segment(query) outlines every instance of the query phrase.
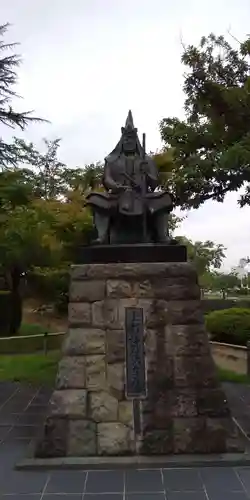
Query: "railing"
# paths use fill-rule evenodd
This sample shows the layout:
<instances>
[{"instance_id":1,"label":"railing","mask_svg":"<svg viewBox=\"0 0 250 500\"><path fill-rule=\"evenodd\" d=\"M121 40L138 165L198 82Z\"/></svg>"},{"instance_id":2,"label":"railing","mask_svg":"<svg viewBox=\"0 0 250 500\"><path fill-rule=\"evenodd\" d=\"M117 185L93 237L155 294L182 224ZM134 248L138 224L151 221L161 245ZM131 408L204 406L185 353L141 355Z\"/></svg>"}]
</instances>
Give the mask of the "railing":
<instances>
[{"instance_id":1,"label":"railing","mask_svg":"<svg viewBox=\"0 0 250 500\"><path fill-rule=\"evenodd\" d=\"M43 351L46 356L48 350L53 350L60 349L62 343L63 337L66 332L58 332L50 333L46 332L43 334L38 334L22 336L4 337L0 337L0 354L7 354L30 353L34 352Z\"/></svg>"},{"instance_id":2,"label":"railing","mask_svg":"<svg viewBox=\"0 0 250 500\"><path fill-rule=\"evenodd\" d=\"M8 337L0 337L0 354L10 354L29 353L43 351L46 356L48 351L49 350L58 349L60 350L63 338L66 332L47 333L42 334ZM238 346L236 345L210 341L210 344L213 357L217 365L223 368L231 370L237 373L250 375L250 342L247 343L247 346Z\"/></svg>"}]
</instances>

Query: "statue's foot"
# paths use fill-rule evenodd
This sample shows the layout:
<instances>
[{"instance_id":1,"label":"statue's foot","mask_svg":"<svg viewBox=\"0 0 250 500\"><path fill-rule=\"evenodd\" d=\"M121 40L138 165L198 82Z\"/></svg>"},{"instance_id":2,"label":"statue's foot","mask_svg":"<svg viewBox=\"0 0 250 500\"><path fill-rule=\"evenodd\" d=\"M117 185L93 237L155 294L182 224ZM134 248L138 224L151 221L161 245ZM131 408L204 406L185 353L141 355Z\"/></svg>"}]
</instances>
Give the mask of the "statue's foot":
<instances>
[{"instance_id":1,"label":"statue's foot","mask_svg":"<svg viewBox=\"0 0 250 500\"><path fill-rule=\"evenodd\" d=\"M164 236L164 237L158 239L157 243L162 244L171 244L172 239L168 237Z\"/></svg>"},{"instance_id":2,"label":"statue's foot","mask_svg":"<svg viewBox=\"0 0 250 500\"><path fill-rule=\"evenodd\" d=\"M173 245L177 245L178 243L178 241L170 237L166 236L163 237L158 239L157 243L162 244Z\"/></svg>"}]
</instances>

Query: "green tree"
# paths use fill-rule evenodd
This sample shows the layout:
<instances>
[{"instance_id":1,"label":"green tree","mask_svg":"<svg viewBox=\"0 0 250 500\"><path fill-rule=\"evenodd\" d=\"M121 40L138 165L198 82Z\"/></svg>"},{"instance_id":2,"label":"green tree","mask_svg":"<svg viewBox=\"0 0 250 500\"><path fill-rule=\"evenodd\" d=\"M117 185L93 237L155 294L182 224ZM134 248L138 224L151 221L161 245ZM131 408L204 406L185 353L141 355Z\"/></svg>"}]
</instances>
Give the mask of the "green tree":
<instances>
[{"instance_id":1,"label":"green tree","mask_svg":"<svg viewBox=\"0 0 250 500\"><path fill-rule=\"evenodd\" d=\"M228 292L229 290L234 288L240 286L240 281L238 277L233 273L220 273L216 272L215 274L214 272L213 289L216 290L221 291L223 294L224 297Z\"/></svg>"},{"instance_id":2,"label":"green tree","mask_svg":"<svg viewBox=\"0 0 250 500\"><path fill-rule=\"evenodd\" d=\"M199 277L199 282L201 287L203 291L209 290L218 292L222 292L223 298L225 298L229 291L241 286L240 285L240 280L234 272L229 273L225 273L213 270L211 271L205 271L205 273Z\"/></svg>"},{"instance_id":3,"label":"green tree","mask_svg":"<svg viewBox=\"0 0 250 500\"><path fill-rule=\"evenodd\" d=\"M61 263L72 261L76 250L77 245L85 243L92 228L92 220L91 215L88 209L84 207L84 200L78 192L72 192L68 199L53 199L37 198L31 199L28 203L18 204L13 206L7 202L0 212L1 223L0 226L0 261L6 265L17 262L26 270L33 266L60 267Z\"/></svg>"},{"instance_id":4,"label":"green tree","mask_svg":"<svg viewBox=\"0 0 250 500\"><path fill-rule=\"evenodd\" d=\"M9 210L17 206L27 205L34 196L33 188L35 183L34 177L34 173L28 169L8 168L0 171L0 216L4 212L9 212Z\"/></svg>"},{"instance_id":5,"label":"green tree","mask_svg":"<svg viewBox=\"0 0 250 500\"><path fill-rule=\"evenodd\" d=\"M102 185L102 181L104 165L100 161L94 164L85 165L84 169L77 169L73 172L69 181L69 185L72 187L76 187L81 190L81 192L85 193L90 190L99 190Z\"/></svg>"},{"instance_id":6,"label":"green tree","mask_svg":"<svg viewBox=\"0 0 250 500\"><path fill-rule=\"evenodd\" d=\"M15 140L11 143L6 143L2 137L0 137L0 168L2 171L0 177L0 257L1 299L8 298L6 303L1 302L0 307L2 314L0 320L0 328L2 333L9 334L14 334L18 329L20 325L22 316L22 302L19 290L21 267L19 261L15 259L11 246L6 245L11 239L8 234L9 224L9 215L11 219L19 204L22 206L27 203L31 193L30 184L24 181L25 176L24 171L20 172L16 170L9 171L9 166L18 164L22 159L18 145ZM12 99L18 97L14 87L17 82L17 76L16 69L20 63L20 58L15 54L8 54L17 44L8 44L4 43L4 36L9 25L5 24L0 26L0 50L1 54L0 61L0 124L13 128L17 126L23 131L30 122L39 121L45 121L32 116L32 112L18 112L13 109L11 105ZM7 285L7 295L4 291ZM8 170L3 172L4 168Z\"/></svg>"},{"instance_id":7,"label":"green tree","mask_svg":"<svg viewBox=\"0 0 250 500\"><path fill-rule=\"evenodd\" d=\"M22 139L14 138L14 142L19 151L22 162L27 166L24 170L26 177L29 171L29 182L32 186L34 196L39 198L50 199L56 199L62 196L67 197L67 194L72 191L80 191L84 197L90 189L100 189L103 172L103 165L99 162L95 164L90 164L83 167L70 168L64 163L59 160L58 155L61 143L61 139L49 140L43 139L45 150L44 152L39 151L33 143L28 143Z\"/></svg>"},{"instance_id":8,"label":"green tree","mask_svg":"<svg viewBox=\"0 0 250 500\"><path fill-rule=\"evenodd\" d=\"M24 112L18 112L13 109L11 105L12 99L18 97L17 93L15 92L14 87L17 82L17 74L16 69L22 61L18 55L14 54L7 55L8 52L15 48L17 44L15 43L8 44L4 43L4 36L9 26L9 23L0 26L0 52L4 54L0 59L0 123L13 128L17 126L21 129L24 130L29 123L35 121L37 122L45 120L32 116L32 111ZM0 166L5 167L11 164L16 164L20 158L19 153L19 149L15 142L11 144L6 143L1 137L0 139Z\"/></svg>"},{"instance_id":9,"label":"green tree","mask_svg":"<svg viewBox=\"0 0 250 500\"><path fill-rule=\"evenodd\" d=\"M200 242L200 241L193 242L185 237L178 238L182 244L186 244L188 253L188 258L193 262L196 268L198 275L200 276L214 268L220 268L222 262L225 257L225 247L220 244L216 244L211 241Z\"/></svg>"},{"instance_id":10,"label":"green tree","mask_svg":"<svg viewBox=\"0 0 250 500\"><path fill-rule=\"evenodd\" d=\"M46 139L43 140L46 149L44 154L37 150L33 143L27 143L23 140L16 139L16 142L22 152L23 163L24 161L32 174L33 171L33 180L32 175L30 176L31 184L33 184L34 194L35 197L46 199L54 199L65 194L68 189L68 185L65 179L66 175L65 174L68 169L65 164L60 161L57 156L60 145L60 139L50 141Z\"/></svg>"},{"instance_id":11,"label":"green tree","mask_svg":"<svg viewBox=\"0 0 250 500\"><path fill-rule=\"evenodd\" d=\"M187 70L184 76L185 109L186 119L182 121L175 117L162 119L160 126L161 137L164 142L166 151L170 148L173 153L173 165L170 183L172 188L176 193L179 205L185 208L192 207L197 208L209 198L221 202L228 191L235 191L244 186L245 192L239 196L239 202L241 206L250 203L250 65L249 61L250 49L250 36L234 49L223 36L217 36L211 34L207 37L203 37L197 47L190 45L185 48L181 59Z\"/></svg>"},{"instance_id":12,"label":"green tree","mask_svg":"<svg viewBox=\"0 0 250 500\"><path fill-rule=\"evenodd\" d=\"M199 275L199 283L201 288L203 292L211 290L213 290L214 284L214 272L209 271L205 271L200 277Z\"/></svg>"}]
</instances>

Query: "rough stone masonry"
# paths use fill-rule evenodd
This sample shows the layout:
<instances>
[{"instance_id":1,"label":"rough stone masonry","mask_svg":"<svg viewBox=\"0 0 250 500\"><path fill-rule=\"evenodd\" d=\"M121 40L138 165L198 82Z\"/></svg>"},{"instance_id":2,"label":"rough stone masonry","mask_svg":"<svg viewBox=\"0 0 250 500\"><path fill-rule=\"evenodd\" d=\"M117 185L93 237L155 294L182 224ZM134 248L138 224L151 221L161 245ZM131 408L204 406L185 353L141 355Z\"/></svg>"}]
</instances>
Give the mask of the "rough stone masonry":
<instances>
[{"instance_id":1,"label":"rough stone masonry","mask_svg":"<svg viewBox=\"0 0 250 500\"><path fill-rule=\"evenodd\" d=\"M36 445L35 457L92 456L108 455L112 456L138 454L145 455L213 453L239 450L238 432L232 420L227 402L217 379L216 369L211 355L200 303L200 294L196 272L190 263L143 263L123 264L112 263L73 266L71 272L69 315L69 328L64 343L54 391L49 406L49 410L41 438ZM133 402L125 398L125 307L139 307L143 309L144 323L147 397L140 402L141 418L141 434L135 438L133 426Z\"/></svg>"}]
</instances>

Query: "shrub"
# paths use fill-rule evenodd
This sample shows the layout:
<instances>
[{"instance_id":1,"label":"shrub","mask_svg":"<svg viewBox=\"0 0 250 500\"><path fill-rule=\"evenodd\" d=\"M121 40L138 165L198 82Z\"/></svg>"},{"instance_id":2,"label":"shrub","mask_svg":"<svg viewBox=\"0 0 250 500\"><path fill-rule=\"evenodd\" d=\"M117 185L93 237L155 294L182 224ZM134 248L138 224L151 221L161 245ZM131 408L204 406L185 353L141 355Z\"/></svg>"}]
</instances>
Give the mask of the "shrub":
<instances>
[{"instance_id":1,"label":"shrub","mask_svg":"<svg viewBox=\"0 0 250 500\"><path fill-rule=\"evenodd\" d=\"M69 277L69 268L35 268L31 271L30 271L27 277L28 284L31 291L34 295L44 299L46 301L53 303L57 311L62 314L67 314L68 299Z\"/></svg>"},{"instance_id":2,"label":"shrub","mask_svg":"<svg viewBox=\"0 0 250 500\"><path fill-rule=\"evenodd\" d=\"M206 323L206 327L211 336L211 340L214 341L234 344L237 345L246 345L246 343L250 338L250 308L232 308L218 311L214 311L206 315L205 319Z\"/></svg>"}]
</instances>

